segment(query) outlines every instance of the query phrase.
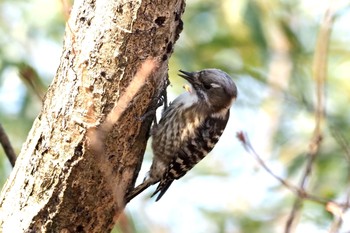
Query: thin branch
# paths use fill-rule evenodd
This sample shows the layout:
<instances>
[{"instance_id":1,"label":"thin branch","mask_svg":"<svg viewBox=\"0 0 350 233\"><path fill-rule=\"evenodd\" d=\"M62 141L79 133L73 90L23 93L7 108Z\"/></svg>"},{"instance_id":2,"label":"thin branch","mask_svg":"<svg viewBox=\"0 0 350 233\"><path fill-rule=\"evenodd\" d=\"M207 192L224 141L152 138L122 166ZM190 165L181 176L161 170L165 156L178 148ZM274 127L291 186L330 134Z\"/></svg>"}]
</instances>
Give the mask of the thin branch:
<instances>
[{"instance_id":1,"label":"thin branch","mask_svg":"<svg viewBox=\"0 0 350 233\"><path fill-rule=\"evenodd\" d=\"M350 203L338 203L331 200L320 197L317 196L306 192L305 190L298 187L292 184L291 183L275 174L274 173L268 166L258 153L256 152L251 143L248 136L245 132L237 132L237 137L241 142L248 153L254 156L257 161L265 171L266 171L273 177L277 180L284 186L294 193L301 199L306 199L325 206L330 205L330 204L339 208L348 208L350 207Z\"/></svg>"},{"instance_id":2,"label":"thin branch","mask_svg":"<svg viewBox=\"0 0 350 233\"><path fill-rule=\"evenodd\" d=\"M337 206L329 205L327 206L327 210L332 213L334 217L334 221L332 223L330 228L329 233L335 233L339 232L339 228L340 229L343 222L343 216L348 209L349 209L350 201L350 189L348 189L348 191L346 195L346 204L349 206L342 206L344 207L340 208ZM336 141L341 147L345 153L345 158L349 165L350 159L350 148L343 135L339 132L331 128L331 132L333 136Z\"/></svg>"},{"instance_id":3,"label":"thin branch","mask_svg":"<svg viewBox=\"0 0 350 233\"><path fill-rule=\"evenodd\" d=\"M304 191L306 189L309 178L310 180L313 165L316 159L322 141L323 135L323 127L325 119L325 86L327 71L327 63L329 42L332 26L334 19L334 15L332 9L328 8L323 19L321 26L315 51L315 54L313 64L313 76L315 81L316 87L315 121L315 127L312 139L309 146L309 150L307 158L307 163L300 184L299 188ZM292 210L286 223L285 229L285 233L290 233L294 227L295 223L295 219L297 215L300 215L302 204L302 199L299 195L295 201Z\"/></svg>"},{"instance_id":4,"label":"thin branch","mask_svg":"<svg viewBox=\"0 0 350 233\"><path fill-rule=\"evenodd\" d=\"M272 176L276 179L284 186L291 190L293 192L298 192L298 190L295 186L291 184L287 181L275 174L273 172L266 164L263 160L255 150L250 142L250 141L247 134L243 132L238 132L237 134L237 138L241 141L244 147L247 152L254 156L258 163Z\"/></svg>"},{"instance_id":5,"label":"thin branch","mask_svg":"<svg viewBox=\"0 0 350 233\"><path fill-rule=\"evenodd\" d=\"M13 167L14 167L16 160L16 155L8 137L4 129L0 123L0 142L3 148L5 153L9 160L12 166Z\"/></svg>"},{"instance_id":6,"label":"thin branch","mask_svg":"<svg viewBox=\"0 0 350 233\"><path fill-rule=\"evenodd\" d=\"M314 162L317 156L322 139L322 137L320 133L315 131L314 137L311 142L309 151L307 155L307 164L300 182L299 189L300 190L304 193L306 193L305 188L306 190L307 183L310 178ZM292 232L294 222L297 217L300 213L300 211L302 207L303 198L302 198L298 195L294 202L291 212L287 220L285 229L285 233L289 233ZM315 137L318 136L318 138Z\"/></svg>"},{"instance_id":7,"label":"thin branch","mask_svg":"<svg viewBox=\"0 0 350 233\"><path fill-rule=\"evenodd\" d=\"M346 197L346 202L347 206L340 208L336 206L330 205L327 206L327 210L331 212L334 216L335 218L331 226L329 233L335 233L339 232L339 230L343 222L343 216L345 212L349 209L350 201L350 190L348 190Z\"/></svg>"}]
</instances>

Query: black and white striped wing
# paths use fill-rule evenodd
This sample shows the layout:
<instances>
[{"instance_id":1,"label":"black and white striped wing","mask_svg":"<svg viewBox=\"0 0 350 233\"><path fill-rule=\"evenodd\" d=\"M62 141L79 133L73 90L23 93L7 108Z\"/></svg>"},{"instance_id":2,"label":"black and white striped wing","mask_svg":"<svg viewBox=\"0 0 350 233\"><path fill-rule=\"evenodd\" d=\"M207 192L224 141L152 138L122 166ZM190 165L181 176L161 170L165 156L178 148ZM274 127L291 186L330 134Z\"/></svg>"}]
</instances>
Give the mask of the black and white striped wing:
<instances>
[{"instance_id":1,"label":"black and white striped wing","mask_svg":"<svg viewBox=\"0 0 350 233\"><path fill-rule=\"evenodd\" d=\"M210 152L218 141L224 130L226 126L227 122L229 118L229 111L224 118L220 118L208 117L201 126L197 129L194 137L182 143L181 149L175 152L174 158L170 164L167 171L161 180L156 190L152 196L153 196L159 192L159 194L156 200L157 201L161 198L175 179L179 179L183 176L190 170Z\"/></svg>"}]
</instances>

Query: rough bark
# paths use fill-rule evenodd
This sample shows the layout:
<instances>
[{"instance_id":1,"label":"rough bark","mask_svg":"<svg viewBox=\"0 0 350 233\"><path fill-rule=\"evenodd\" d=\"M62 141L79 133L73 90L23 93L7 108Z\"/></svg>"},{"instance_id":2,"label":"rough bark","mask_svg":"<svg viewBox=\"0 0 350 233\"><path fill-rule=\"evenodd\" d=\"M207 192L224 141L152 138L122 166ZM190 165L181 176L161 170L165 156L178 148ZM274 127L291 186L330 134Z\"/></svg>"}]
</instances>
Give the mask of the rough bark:
<instances>
[{"instance_id":1,"label":"rough bark","mask_svg":"<svg viewBox=\"0 0 350 233\"><path fill-rule=\"evenodd\" d=\"M147 140L152 117L140 121L140 117L156 105L158 99L167 82L168 59L173 50L173 46L182 29L181 15L184 9L184 0L154 1L150 0L118 1L76 0L74 4L66 29L65 41L60 65L46 96L41 113L36 119L18 158L15 167L3 189L0 198L0 231L7 232L109 232L118 216L124 208L124 196L133 186L141 164Z\"/></svg>"}]
</instances>

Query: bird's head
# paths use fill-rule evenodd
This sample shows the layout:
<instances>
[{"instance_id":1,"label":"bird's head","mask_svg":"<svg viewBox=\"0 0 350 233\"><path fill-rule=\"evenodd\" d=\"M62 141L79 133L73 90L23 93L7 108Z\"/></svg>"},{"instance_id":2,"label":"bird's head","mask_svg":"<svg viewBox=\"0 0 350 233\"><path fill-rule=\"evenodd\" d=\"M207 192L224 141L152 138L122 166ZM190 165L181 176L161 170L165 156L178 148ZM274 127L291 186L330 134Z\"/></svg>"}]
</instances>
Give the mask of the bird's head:
<instances>
[{"instance_id":1,"label":"bird's head","mask_svg":"<svg viewBox=\"0 0 350 233\"><path fill-rule=\"evenodd\" d=\"M218 69L205 69L200 71L194 72L188 72L180 70L179 76L185 79L190 83L193 88L193 90L197 96L199 102L203 104L208 106L213 112L218 112L224 109L228 109L236 98L237 96L237 88L231 77L226 73Z\"/></svg>"}]
</instances>

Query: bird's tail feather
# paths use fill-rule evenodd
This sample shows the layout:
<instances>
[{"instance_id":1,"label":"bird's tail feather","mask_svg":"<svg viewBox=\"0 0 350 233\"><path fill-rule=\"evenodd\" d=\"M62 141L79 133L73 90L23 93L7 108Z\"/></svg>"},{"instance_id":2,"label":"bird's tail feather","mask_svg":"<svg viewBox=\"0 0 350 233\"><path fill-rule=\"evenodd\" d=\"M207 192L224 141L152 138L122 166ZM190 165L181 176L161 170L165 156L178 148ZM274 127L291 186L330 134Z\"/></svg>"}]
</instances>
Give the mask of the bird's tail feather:
<instances>
[{"instance_id":1,"label":"bird's tail feather","mask_svg":"<svg viewBox=\"0 0 350 233\"><path fill-rule=\"evenodd\" d=\"M160 199L168 189L172 183L174 181L172 180L164 180L166 181L161 181L158 186L154 193L150 196L152 197L158 193L159 191L159 194L156 199L155 201L161 200Z\"/></svg>"}]
</instances>

